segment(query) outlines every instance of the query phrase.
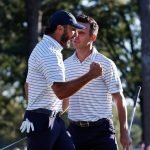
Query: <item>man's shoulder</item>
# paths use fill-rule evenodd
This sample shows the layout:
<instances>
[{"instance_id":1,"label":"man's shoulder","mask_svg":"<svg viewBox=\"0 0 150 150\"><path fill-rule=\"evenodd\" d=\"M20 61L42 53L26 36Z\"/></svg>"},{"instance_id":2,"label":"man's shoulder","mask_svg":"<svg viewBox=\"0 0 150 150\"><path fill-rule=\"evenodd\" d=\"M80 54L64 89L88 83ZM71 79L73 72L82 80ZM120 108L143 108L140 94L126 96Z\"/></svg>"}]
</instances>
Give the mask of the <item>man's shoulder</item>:
<instances>
[{"instance_id":1,"label":"man's shoulder","mask_svg":"<svg viewBox=\"0 0 150 150\"><path fill-rule=\"evenodd\" d=\"M45 48L44 50L44 48L39 46L38 44L33 50L29 58L29 62L34 62L38 63L38 64L43 62L44 63L50 63L54 62L53 63L58 61L59 57L56 53L55 51Z\"/></svg>"},{"instance_id":2,"label":"man's shoulder","mask_svg":"<svg viewBox=\"0 0 150 150\"><path fill-rule=\"evenodd\" d=\"M100 60L105 63L107 64L111 64L114 63L113 60L112 60L104 55L102 53L98 52L96 58L96 59Z\"/></svg>"},{"instance_id":3,"label":"man's shoulder","mask_svg":"<svg viewBox=\"0 0 150 150\"><path fill-rule=\"evenodd\" d=\"M73 61L74 55L74 54L70 56L64 60L64 63L67 64Z\"/></svg>"},{"instance_id":4,"label":"man's shoulder","mask_svg":"<svg viewBox=\"0 0 150 150\"><path fill-rule=\"evenodd\" d=\"M55 56L57 51L56 47L52 46L54 45L49 44L45 44L45 43L41 41L41 42L38 43L34 49L35 53L36 53L42 57L51 56Z\"/></svg>"}]
</instances>

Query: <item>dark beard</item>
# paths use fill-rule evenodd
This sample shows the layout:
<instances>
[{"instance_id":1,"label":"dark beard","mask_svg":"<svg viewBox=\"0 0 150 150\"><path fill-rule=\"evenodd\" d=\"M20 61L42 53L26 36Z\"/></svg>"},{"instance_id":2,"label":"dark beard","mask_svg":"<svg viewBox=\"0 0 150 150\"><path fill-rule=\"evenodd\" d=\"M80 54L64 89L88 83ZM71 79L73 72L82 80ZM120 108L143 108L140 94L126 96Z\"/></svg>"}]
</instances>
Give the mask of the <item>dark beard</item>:
<instances>
[{"instance_id":1,"label":"dark beard","mask_svg":"<svg viewBox=\"0 0 150 150\"><path fill-rule=\"evenodd\" d=\"M70 41L66 31L65 29L63 36L62 34L61 39L61 43L63 46L64 47L69 48L70 46Z\"/></svg>"}]
</instances>

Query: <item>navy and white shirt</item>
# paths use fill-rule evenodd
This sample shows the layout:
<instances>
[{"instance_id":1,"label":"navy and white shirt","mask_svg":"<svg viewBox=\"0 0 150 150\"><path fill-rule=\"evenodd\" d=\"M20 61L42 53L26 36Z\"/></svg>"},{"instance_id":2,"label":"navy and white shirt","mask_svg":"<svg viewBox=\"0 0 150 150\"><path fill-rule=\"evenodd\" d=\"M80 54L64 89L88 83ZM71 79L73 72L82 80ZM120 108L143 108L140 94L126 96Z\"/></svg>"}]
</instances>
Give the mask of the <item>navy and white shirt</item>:
<instances>
[{"instance_id":1,"label":"navy and white shirt","mask_svg":"<svg viewBox=\"0 0 150 150\"><path fill-rule=\"evenodd\" d=\"M74 121L97 121L98 119L105 118L111 118L112 116L112 98L111 94L114 93L118 92L122 92L122 87L121 83L116 66L113 61L107 58L103 55L98 52L94 47L93 50L91 54L81 63L77 57L75 53L64 61L65 65L65 72L66 80L71 80L79 77L84 74L90 69L90 65L93 61L101 64L103 71L102 76L99 77L91 81L86 85L79 91L69 98L69 108L68 115L69 119L73 120Z\"/></svg>"},{"instance_id":2,"label":"navy and white shirt","mask_svg":"<svg viewBox=\"0 0 150 150\"><path fill-rule=\"evenodd\" d=\"M61 82L65 81L65 71L61 51L63 49L61 45L55 40L51 37L46 35L44 35L42 39L36 46L32 52L29 58L28 65L28 73L26 81L28 84L28 103L27 110L31 110L39 108L43 108L51 110L60 111L62 110L62 101L57 98L51 87L52 86L54 82Z\"/></svg>"}]
</instances>

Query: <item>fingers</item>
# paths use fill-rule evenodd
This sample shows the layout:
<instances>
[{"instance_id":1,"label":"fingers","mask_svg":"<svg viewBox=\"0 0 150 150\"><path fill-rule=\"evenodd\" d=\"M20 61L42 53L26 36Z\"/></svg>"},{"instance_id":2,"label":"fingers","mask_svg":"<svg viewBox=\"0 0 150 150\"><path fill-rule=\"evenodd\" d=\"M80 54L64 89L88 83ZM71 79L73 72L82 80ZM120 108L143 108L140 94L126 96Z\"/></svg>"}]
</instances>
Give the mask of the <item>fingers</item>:
<instances>
[{"instance_id":1,"label":"fingers","mask_svg":"<svg viewBox=\"0 0 150 150\"><path fill-rule=\"evenodd\" d=\"M48 128L49 126L52 130L54 123L55 117L53 118L49 117L49 125Z\"/></svg>"},{"instance_id":2,"label":"fingers","mask_svg":"<svg viewBox=\"0 0 150 150\"><path fill-rule=\"evenodd\" d=\"M30 122L27 118L26 120L22 122L22 124L20 128L21 132L22 133L26 131L28 134L30 132L30 128L33 132L34 131L34 127L32 122Z\"/></svg>"},{"instance_id":3,"label":"fingers","mask_svg":"<svg viewBox=\"0 0 150 150\"><path fill-rule=\"evenodd\" d=\"M126 146L122 149L125 150L133 150L133 148L130 144L130 146Z\"/></svg>"},{"instance_id":4,"label":"fingers","mask_svg":"<svg viewBox=\"0 0 150 150\"><path fill-rule=\"evenodd\" d=\"M92 62L91 65L94 66L100 66L101 68L101 64L98 62Z\"/></svg>"},{"instance_id":5,"label":"fingers","mask_svg":"<svg viewBox=\"0 0 150 150\"><path fill-rule=\"evenodd\" d=\"M32 122L31 125L31 130L34 131L34 127Z\"/></svg>"},{"instance_id":6,"label":"fingers","mask_svg":"<svg viewBox=\"0 0 150 150\"><path fill-rule=\"evenodd\" d=\"M123 150L133 150L132 144L130 140L128 143L124 143L123 146Z\"/></svg>"},{"instance_id":7,"label":"fingers","mask_svg":"<svg viewBox=\"0 0 150 150\"><path fill-rule=\"evenodd\" d=\"M124 144L123 146L123 150L133 150L132 147L132 145L128 143L129 144Z\"/></svg>"},{"instance_id":8,"label":"fingers","mask_svg":"<svg viewBox=\"0 0 150 150\"><path fill-rule=\"evenodd\" d=\"M90 66L90 71L89 71L91 76L94 78L98 78L97 77L102 75L102 68L100 64L101 63L92 62Z\"/></svg>"},{"instance_id":9,"label":"fingers","mask_svg":"<svg viewBox=\"0 0 150 150\"><path fill-rule=\"evenodd\" d=\"M125 146L124 145L123 150L133 150L129 147L131 146Z\"/></svg>"},{"instance_id":10,"label":"fingers","mask_svg":"<svg viewBox=\"0 0 150 150\"><path fill-rule=\"evenodd\" d=\"M92 62L91 65L91 67L102 70L101 64L97 62Z\"/></svg>"},{"instance_id":11,"label":"fingers","mask_svg":"<svg viewBox=\"0 0 150 150\"><path fill-rule=\"evenodd\" d=\"M132 140L129 134L127 129L124 129L124 131L123 129L121 133L120 131L120 141L122 145L124 150L133 150L132 145Z\"/></svg>"},{"instance_id":12,"label":"fingers","mask_svg":"<svg viewBox=\"0 0 150 150\"><path fill-rule=\"evenodd\" d=\"M22 134L26 129L25 122L23 122L20 128Z\"/></svg>"},{"instance_id":13,"label":"fingers","mask_svg":"<svg viewBox=\"0 0 150 150\"><path fill-rule=\"evenodd\" d=\"M30 131L30 122L27 122L26 125L27 133L31 132Z\"/></svg>"}]
</instances>

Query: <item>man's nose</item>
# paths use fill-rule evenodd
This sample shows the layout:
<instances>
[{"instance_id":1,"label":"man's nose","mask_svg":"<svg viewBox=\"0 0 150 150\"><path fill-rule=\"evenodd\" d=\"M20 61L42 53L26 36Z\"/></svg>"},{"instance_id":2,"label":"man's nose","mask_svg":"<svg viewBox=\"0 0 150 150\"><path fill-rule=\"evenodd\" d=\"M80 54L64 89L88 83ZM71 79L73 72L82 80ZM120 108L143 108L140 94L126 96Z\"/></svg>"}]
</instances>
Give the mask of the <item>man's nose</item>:
<instances>
[{"instance_id":1,"label":"man's nose","mask_svg":"<svg viewBox=\"0 0 150 150\"><path fill-rule=\"evenodd\" d=\"M76 30L73 36L73 38L74 40L77 36L78 38L78 31Z\"/></svg>"},{"instance_id":2,"label":"man's nose","mask_svg":"<svg viewBox=\"0 0 150 150\"><path fill-rule=\"evenodd\" d=\"M74 34L74 38L78 36L78 31L76 30Z\"/></svg>"}]
</instances>

